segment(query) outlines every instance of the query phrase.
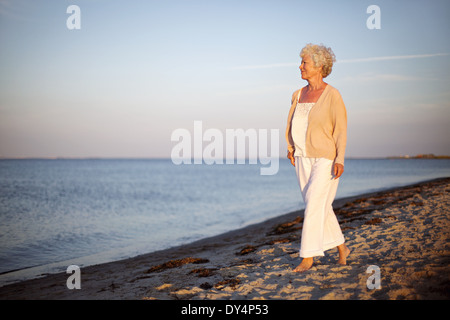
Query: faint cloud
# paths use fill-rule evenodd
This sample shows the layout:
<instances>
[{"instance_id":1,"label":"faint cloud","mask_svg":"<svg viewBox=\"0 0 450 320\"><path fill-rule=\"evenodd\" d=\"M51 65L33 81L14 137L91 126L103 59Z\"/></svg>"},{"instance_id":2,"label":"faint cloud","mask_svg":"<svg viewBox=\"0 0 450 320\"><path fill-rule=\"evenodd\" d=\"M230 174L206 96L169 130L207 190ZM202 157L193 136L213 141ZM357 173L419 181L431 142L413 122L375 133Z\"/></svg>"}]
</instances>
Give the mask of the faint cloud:
<instances>
[{"instance_id":1,"label":"faint cloud","mask_svg":"<svg viewBox=\"0 0 450 320\"><path fill-rule=\"evenodd\" d=\"M407 81L412 81L423 80L423 78L415 76L409 76L398 74L381 74L368 73L364 74L356 75L352 76L348 76L341 79L341 81L348 81L362 83L360 82L382 81L389 81L393 82L398 81L398 82Z\"/></svg>"},{"instance_id":2,"label":"faint cloud","mask_svg":"<svg viewBox=\"0 0 450 320\"><path fill-rule=\"evenodd\" d=\"M14 12L14 8L11 0L0 0L0 15L5 17L20 18L20 16L15 13Z\"/></svg>"},{"instance_id":3,"label":"faint cloud","mask_svg":"<svg viewBox=\"0 0 450 320\"><path fill-rule=\"evenodd\" d=\"M409 55L392 56L376 57L360 58L352 59L346 59L338 60L337 63L348 63L367 62L385 61L392 60L397 60L414 59L427 58L443 56L447 56L450 54L448 53L436 53L435 54L431 54Z\"/></svg>"},{"instance_id":4,"label":"faint cloud","mask_svg":"<svg viewBox=\"0 0 450 320\"><path fill-rule=\"evenodd\" d=\"M239 70L258 69L267 69L271 68L288 67L297 66L300 64L298 63L275 63L277 64L258 65L254 65L242 66L232 67L233 70Z\"/></svg>"},{"instance_id":5,"label":"faint cloud","mask_svg":"<svg viewBox=\"0 0 450 320\"><path fill-rule=\"evenodd\" d=\"M30 21L30 17L25 17L24 12L28 12L29 14L31 8L34 8L37 4L36 2L32 2L28 1L28 2L21 0L0 0L0 18L8 18L16 20L26 21Z\"/></svg>"},{"instance_id":6,"label":"faint cloud","mask_svg":"<svg viewBox=\"0 0 450 320\"><path fill-rule=\"evenodd\" d=\"M372 62L384 61L395 60L417 59L426 58L431 58L435 57L448 56L450 53L436 53L432 54L408 55L391 56L373 57L364 58L346 59L338 60L337 63L351 63ZM238 66L231 68L234 70L240 70L263 69L299 66L299 62L295 63L279 63L260 65L256 65Z\"/></svg>"},{"instance_id":7,"label":"faint cloud","mask_svg":"<svg viewBox=\"0 0 450 320\"><path fill-rule=\"evenodd\" d=\"M442 111L447 114L450 114L450 103L446 102L437 102L435 103L417 103L417 106L421 109L435 112L438 111Z\"/></svg>"},{"instance_id":8,"label":"faint cloud","mask_svg":"<svg viewBox=\"0 0 450 320\"><path fill-rule=\"evenodd\" d=\"M284 93L286 92L291 93L292 89L292 85L286 84L280 84L276 85L272 85L258 86L252 88L235 90L231 91L221 91L217 94L220 96L229 97L235 95L241 95L258 96L264 94Z\"/></svg>"},{"instance_id":9,"label":"faint cloud","mask_svg":"<svg viewBox=\"0 0 450 320\"><path fill-rule=\"evenodd\" d=\"M0 0L0 14L4 15L9 13L9 10L10 12L12 6L10 2L11 1L5 0Z\"/></svg>"}]
</instances>

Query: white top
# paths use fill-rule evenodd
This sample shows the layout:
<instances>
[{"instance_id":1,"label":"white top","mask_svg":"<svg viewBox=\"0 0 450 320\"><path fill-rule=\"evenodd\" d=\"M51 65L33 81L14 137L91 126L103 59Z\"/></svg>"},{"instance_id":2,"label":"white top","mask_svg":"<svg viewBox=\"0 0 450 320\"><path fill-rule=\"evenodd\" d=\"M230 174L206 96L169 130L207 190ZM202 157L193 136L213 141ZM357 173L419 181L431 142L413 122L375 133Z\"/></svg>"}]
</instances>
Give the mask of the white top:
<instances>
[{"instance_id":1,"label":"white top","mask_svg":"<svg viewBox=\"0 0 450 320\"><path fill-rule=\"evenodd\" d=\"M308 119L309 113L311 109L315 103L297 103L297 105L293 115L292 122L291 134L295 145L295 149L294 156L299 157L306 156L305 143L306 139L306 135L308 124Z\"/></svg>"}]
</instances>

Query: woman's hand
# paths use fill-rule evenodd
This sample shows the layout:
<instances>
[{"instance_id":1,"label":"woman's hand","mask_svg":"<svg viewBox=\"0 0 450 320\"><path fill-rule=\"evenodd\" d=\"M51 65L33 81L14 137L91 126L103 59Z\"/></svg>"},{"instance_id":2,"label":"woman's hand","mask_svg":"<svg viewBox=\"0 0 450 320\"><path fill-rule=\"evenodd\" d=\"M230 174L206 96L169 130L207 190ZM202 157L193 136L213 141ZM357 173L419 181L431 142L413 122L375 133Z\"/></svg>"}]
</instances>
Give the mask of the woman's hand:
<instances>
[{"instance_id":1,"label":"woman's hand","mask_svg":"<svg viewBox=\"0 0 450 320\"><path fill-rule=\"evenodd\" d=\"M344 165L343 165L339 163L335 163L333 169L333 173L335 178L333 179L337 179L343 174L344 170Z\"/></svg>"},{"instance_id":2,"label":"woman's hand","mask_svg":"<svg viewBox=\"0 0 450 320\"><path fill-rule=\"evenodd\" d=\"M294 152L288 152L287 157L289 159L290 159L292 165L295 167L295 160L294 155L293 157Z\"/></svg>"}]
</instances>

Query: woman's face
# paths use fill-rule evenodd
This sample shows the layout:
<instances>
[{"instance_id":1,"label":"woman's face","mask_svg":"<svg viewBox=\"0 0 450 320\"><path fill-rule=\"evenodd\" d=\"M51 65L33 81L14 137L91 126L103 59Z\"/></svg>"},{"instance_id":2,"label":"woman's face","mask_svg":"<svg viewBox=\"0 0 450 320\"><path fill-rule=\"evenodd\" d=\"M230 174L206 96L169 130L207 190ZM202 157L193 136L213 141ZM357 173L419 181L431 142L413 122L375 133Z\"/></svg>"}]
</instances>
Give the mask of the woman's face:
<instances>
[{"instance_id":1,"label":"woman's face","mask_svg":"<svg viewBox=\"0 0 450 320\"><path fill-rule=\"evenodd\" d=\"M320 74L321 77L322 71L322 67L316 67L314 66L314 62L310 56L309 55L305 55L302 59L302 60L301 64L299 68L301 72L301 75L302 79L306 80L311 79L319 74Z\"/></svg>"}]
</instances>

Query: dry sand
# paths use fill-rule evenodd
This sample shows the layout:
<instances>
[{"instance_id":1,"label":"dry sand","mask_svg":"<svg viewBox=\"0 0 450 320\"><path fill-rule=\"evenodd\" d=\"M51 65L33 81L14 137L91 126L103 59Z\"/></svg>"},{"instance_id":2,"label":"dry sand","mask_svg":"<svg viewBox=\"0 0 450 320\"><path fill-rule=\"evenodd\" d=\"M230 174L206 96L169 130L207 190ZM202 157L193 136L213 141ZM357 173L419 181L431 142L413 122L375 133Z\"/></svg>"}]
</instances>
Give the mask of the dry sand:
<instances>
[{"instance_id":1,"label":"dry sand","mask_svg":"<svg viewBox=\"0 0 450 320\"><path fill-rule=\"evenodd\" d=\"M158 299L165 300L180 299L205 300L222 299L275 299L280 300L303 299L309 300L330 299L360 300L417 299L450 299L450 248L449 244L450 222L450 177L409 186L335 201L334 207L345 236L347 245L352 251L345 267L337 264L337 249L328 250L324 257L316 258L312 268L301 275L292 271L300 262L298 252L302 223L302 211L287 214L268 221L190 244L121 261L81 268L81 289L68 290L66 283L69 274L63 273L10 285L0 288L0 299ZM380 267L381 289L368 289L367 284L375 274L366 272L371 264Z\"/></svg>"}]
</instances>

